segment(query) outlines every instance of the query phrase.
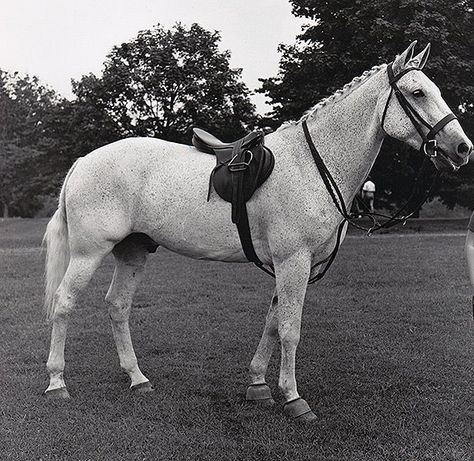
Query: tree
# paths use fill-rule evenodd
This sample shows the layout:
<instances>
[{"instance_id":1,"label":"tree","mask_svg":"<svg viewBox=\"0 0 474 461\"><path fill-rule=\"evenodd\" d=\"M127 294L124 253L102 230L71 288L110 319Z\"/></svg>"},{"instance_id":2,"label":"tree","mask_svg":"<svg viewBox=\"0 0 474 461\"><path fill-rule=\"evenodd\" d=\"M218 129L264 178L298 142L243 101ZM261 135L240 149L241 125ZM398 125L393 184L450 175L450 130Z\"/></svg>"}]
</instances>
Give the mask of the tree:
<instances>
[{"instance_id":1,"label":"tree","mask_svg":"<svg viewBox=\"0 0 474 461\"><path fill-rule=\"evenodd\" d=\"M16 73L10 74L0 70L0 168L2 172L0 179L0 199L3 209L3 216L7 217L10 213L10 207L17 211L21 210L25 212L31 204L29 189L38 177L37 162L41 154L40 146L44 135L44 121L47 113L53 107L57 100L54 91L41 84L37 78Z\"/></svg>"},{"instance_id":2,"label":"tree","mask_svg":"<svg viewBox=\"0 0 474 461\"><path fill-rule=\"evenodd\" d=\"M426 72L443 91L444 98L459 118L469 137L474 137L474 86L472 78L474 66L472 23L474 18L472 0L336 0L329 2L321 0L290 0L293 6L293 14L315 20L313 24L305 28L294 45L280 45L281 58L279 74L275 77L263 79L261 91L267 95L275 106L271 115L275 126L285 120L297 118L308 108L375 64L390 61L413 40L432 44L432 55L426 67ZM414 169L407 148L391 141L384 146L374 169L376 182L384 184L385 193L383 198L387 203L402 202L413 182ZM468 203L474 208L472 176L469 187L463 184L464 176L447 175L440 184L439 193L443 201L451 207L456 203ZM385 188L387 177L392 181L390 187Z\"/></svg>"},{"instance_id":3,"label":"tree","mask_svg":"<svg viewBox=\"0 0 474 461\"><path fill-rule=\"evenodd\" d=\"M67 171L78 157L86 155L95 149L122 138L122 134L116 122L108 115L102 102L97 96L97 88L101 84L95 76L84 76L80 82L73 82L73 91L77 97L72 101L62 99L47 112L44 122L44 136L41 143L42 150L47 154L43 160L42 169L44 174L49 177L51 186L54 190L59 187Z\"/></svg>"},{"instance_id":4,"label":"tree","mask_svg":"<svg viewBox=\"0 0 474 461\"><path fill-rule=\"evenodd\" d=\"M158 25L152 29L140 32L135 39L114 48L107 58L102 78L89 75L74 83L74 91L80 100L94 102L102 116L115 122L123 136L154 136L164 139L181 142L190 142L192 127L197 125L211 130L227 139L241 135L256 122L254 107L249 100L249 91L240 80L241 69L231 69L229 63L230 53L219 51L218 44L220 37L219 32L210 32L195 23L188 29L178 23L169 31Z\"/></svg>"}]
</instances>

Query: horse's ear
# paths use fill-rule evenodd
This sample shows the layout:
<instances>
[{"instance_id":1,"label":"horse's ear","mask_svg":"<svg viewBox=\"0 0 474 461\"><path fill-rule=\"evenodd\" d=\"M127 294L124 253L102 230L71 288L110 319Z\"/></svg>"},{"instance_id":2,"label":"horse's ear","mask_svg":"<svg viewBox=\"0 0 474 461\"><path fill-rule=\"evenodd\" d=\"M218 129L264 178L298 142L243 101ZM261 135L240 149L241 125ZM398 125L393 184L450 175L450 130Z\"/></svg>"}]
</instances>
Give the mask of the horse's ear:
<instances>
[{"instance_id":1,"label":"horse's ear","mask_svg":"<svg viewBox=\"0 0 474 461\"><path fill-rule=\"evenodd\" d=\"M420 53L409 61L408 66L413 67L415 67L421 70L425 65L428 59L430 52L431 46L430 42L421 53Z\"/></svg>"},{"instance_id":2,"label":"horse's ear","mask_svg":"<svg viewBox=\"0 0 474 461\"><path fill-rule=\"evenodd\" d=\"M413 57L415 45L416 45L417 41L413 41L404 52L396 57L393 63L393 70L395 75L400 72Z\"/></svg>"}]
</instances>

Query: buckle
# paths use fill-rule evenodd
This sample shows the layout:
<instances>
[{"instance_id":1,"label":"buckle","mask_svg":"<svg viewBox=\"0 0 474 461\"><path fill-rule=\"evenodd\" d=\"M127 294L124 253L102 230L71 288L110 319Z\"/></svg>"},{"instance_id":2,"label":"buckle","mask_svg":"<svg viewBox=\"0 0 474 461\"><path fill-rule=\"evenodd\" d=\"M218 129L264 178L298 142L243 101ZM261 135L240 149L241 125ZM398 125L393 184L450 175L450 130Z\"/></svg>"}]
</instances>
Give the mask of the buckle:
<instances>
[{"instance_id":1,"label":"buckle","mask_svg":"<svg viewBox=\"0 0 474 461\"><path fill-rule=\"evenodd\" d=\"M234 172L236 172L245 171L253 160L253 154L250 150L246 150L243 155L250 154L249 160L246 163L245 161L239 162L234 163L234 161L237 157L238 155L237 153L229 162L227 166L228 166L229 171Z\"/></svg>"},{"instance_id":2,"label":"buckle","mask_svg":"<svg viewBox=\"0 0 474 461\"><path fill-rule=\"evenodd\" d=\"M424 154L430 158L436 158L438 153L438 149L437 142L435 139L431 139L426 141L423 143L423 148Z\"/></svg>"}]
</instances>

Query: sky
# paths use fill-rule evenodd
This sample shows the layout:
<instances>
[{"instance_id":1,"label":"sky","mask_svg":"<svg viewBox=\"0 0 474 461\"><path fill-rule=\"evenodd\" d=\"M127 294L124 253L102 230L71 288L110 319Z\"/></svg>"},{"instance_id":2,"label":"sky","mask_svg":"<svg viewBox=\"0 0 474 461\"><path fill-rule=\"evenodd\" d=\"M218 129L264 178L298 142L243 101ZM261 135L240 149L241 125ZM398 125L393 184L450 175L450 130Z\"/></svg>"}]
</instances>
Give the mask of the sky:
<instances>
[{"instance_id":1,"label":"sky","mask_svg":"<svg viewBox=\"0 0 474 461\"><path fill-rule=\"evenodd\" d=\"M292 44L306 20L294 17L288 0L82 0L0 0L0 69L7 71L16 71L38 76L43 83L48 85L65 97L72 98L70 81L89 73L100 75L105 58L114 46L134 38L140 30L148 29L158 23L169 28L178 21L188 26L195 21L208 30L221 31L221 50L231 50L231 67L243 68L242 79L252 91L260 86L258 78L276 76L278 69L279 55L276 49L280 43ZM254 95L252 100L261 114L270 111L270 106L266 104L264 95Z\"/></svg>"}]
</instances>

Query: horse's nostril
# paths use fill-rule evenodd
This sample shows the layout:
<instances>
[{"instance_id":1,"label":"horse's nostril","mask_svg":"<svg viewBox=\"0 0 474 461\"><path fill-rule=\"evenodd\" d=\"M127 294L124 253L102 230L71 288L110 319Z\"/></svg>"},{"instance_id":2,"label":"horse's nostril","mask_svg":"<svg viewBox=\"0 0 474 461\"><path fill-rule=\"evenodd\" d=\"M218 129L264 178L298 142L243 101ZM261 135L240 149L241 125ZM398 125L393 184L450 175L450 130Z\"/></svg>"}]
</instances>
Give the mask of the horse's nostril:
<instances>
[{"instance_id":1,"label":"horse's nostril","mask_svg":"<svg viewBox=\"0 0 474 461\"><path fill-rule=\"evenodd\" d=\"M457 149L459 154L466 154L470 152L471 148L465 143L460 143L462 144L459 144Z\"/></svg>"}]
</instances>

